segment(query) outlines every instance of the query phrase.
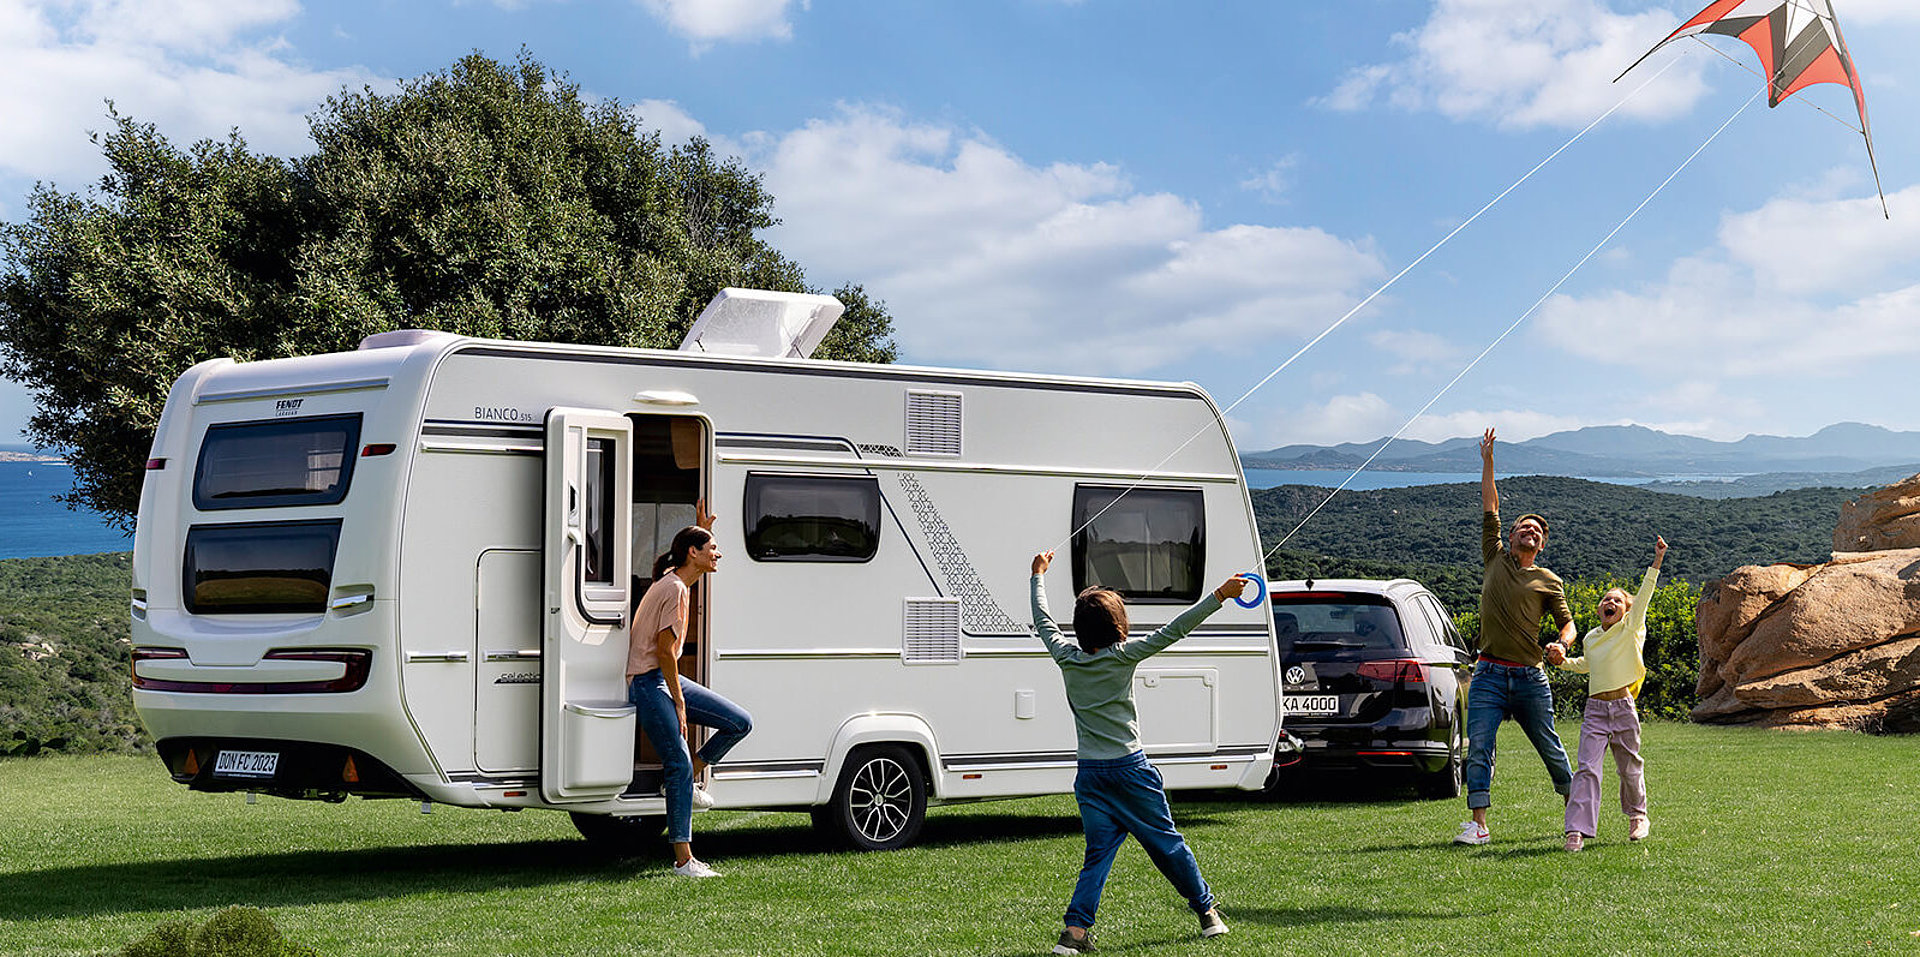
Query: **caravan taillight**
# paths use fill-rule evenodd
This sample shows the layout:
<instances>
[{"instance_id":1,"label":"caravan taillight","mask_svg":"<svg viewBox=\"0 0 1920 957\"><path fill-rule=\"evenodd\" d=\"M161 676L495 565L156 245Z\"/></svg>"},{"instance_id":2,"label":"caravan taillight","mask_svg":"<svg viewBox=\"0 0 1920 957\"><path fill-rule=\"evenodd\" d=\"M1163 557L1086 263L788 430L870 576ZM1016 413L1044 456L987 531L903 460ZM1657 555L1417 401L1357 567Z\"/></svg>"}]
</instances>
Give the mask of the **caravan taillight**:
<instances>
[{"instance_id":1,"label":"caravan taillight","mask_svg":"<svg viewBox=\"0 0 1920 957\"><path fill-rule=\"evenodd\" d=\"M361 453L362 457L371 457L388 455L394 452L398 446L392 443L375 443L364 446Z\"/></svg>"},{"instance_id":2,"label":"caravan taillight","mask_svg":"<svg viewBox=\"0 0 1920 957\"><path fill-rule=\"evenodd\" d=\"M162 470L166 467L167 459L162 457L157 458L150 458L146 460L145 467L146 470Z\"/></svg>"},{"instance_id":3,"label":"caravan taillight","mask_svg":"<svg viewBox=\"0 0 1920 957\"><path fill-rule=\"evenodd\" d=\"M353 692L365 685L371 670L371 651L359 649L286 649L270 651L262 658L268 660L337 662L343 666L342 676L333 679L281 682L216 682L144 677L137 671L142 661L156 659L184 659L188 657L183 649L143 648L133 652L133 686L138 689L153 691L220 694L280 694Z\"/></svg>"}]
</instances>

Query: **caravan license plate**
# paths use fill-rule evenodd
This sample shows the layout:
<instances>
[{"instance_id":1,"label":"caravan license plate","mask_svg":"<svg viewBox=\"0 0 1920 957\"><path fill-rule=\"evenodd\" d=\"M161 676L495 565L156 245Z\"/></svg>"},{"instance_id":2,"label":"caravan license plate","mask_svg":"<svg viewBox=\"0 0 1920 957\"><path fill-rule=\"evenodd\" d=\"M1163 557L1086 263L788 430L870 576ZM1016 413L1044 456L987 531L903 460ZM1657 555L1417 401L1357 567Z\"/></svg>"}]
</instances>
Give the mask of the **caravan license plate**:
<instances>
[{"instance_id":1,"label":"caravan license plate","mask_svg":"<svg viewBox=\"0 0 1920 957\"><path fill-rule=\"evenodd\" d=\"M259 778L272 778L277 768L278 753L273 752L260 752L223 750L216 759L213 773L215 777Z\"/></svg>"},{"instance_id":2,"label":"caravan license plate","mask_svg":"<svg viewBox=\"0 0 1920 957\"><path fill-rule=\"evenodd\" d=\"M1286 713L1291 715L1330 716L1339 714L1339 700L1337 695L1316 695L1314 696L1286 696L1283 701L1283 706Z\"/></svg>"}]
</instances>

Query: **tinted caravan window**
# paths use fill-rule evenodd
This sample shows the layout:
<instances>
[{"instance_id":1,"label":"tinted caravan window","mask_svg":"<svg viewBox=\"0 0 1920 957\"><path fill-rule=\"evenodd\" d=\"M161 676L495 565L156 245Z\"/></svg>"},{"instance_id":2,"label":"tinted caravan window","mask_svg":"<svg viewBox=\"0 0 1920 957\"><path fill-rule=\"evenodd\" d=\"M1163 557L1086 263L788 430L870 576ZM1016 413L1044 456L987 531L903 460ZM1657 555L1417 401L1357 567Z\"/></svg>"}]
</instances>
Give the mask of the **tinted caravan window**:
<instances>
[{"instance_id":1,"label":"tinted caravan window","mask_svg":"<svg viewBox=\"0 0 1920 957\"><path fill-rule=\"evenodd\" d=\"M870 476L838 477L750 473L745 484L746 541L749 555L757 561L865 562L876 555L880 532L880 497L877 479Z\"/></svg>"},{"instance_id":2,"label":"tinted caravan window","mask_svg":"<svg viewBox=\"0 0 1920 957\"><path fill-rule=\"evenodd\" d=\"M340 533L340 520L192 526L188 533L183 566L184 603L189 614L322 613L326 611L333 563Z\"/></svg>"},{"instance_id":3,"label":"tinted caravan window","mask_svg":"<svg viewBox=\"0 0 1920 957\"><path fill-rule=\"evenodd\" d=\"M1201 596L1205 559L1205 528L1203 495L1198 489L1134 488L1082 485L1075 488L1072 522L1077 531L1072 540L1075 592L1094 585L1113 589L1129 600L1189 602Z\"/></svg>"},{"instance_id":4,"label":"tinted caravan window","mask_svg":"<svg viewBox=\"0 0 1920 957\"><path fill-rule=\"evenodd\" d=\"M346 496L360 429L360 415L351 415L211 425L202 444L196 470L193 493L195 507L204 510L236 508L335 504Z\"/></svg>"}]
</instances>

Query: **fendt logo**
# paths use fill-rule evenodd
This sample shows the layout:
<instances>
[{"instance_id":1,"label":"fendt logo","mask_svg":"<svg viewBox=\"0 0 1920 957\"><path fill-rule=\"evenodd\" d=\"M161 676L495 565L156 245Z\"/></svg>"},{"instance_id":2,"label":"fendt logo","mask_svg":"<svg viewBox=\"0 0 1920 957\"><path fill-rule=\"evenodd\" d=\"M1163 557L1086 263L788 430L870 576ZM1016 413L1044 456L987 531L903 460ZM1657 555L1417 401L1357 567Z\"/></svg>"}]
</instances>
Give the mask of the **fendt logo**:
<instances>
[{"instance_id":1,"label":"fendt logo","mask_svg":"<svg viewBox=\"0 0 1920 957\"><path fill-rule=\"evenodd\" d=\"M304 399L297 398L293 399L281 399L276 401L275 416L289 416L298 414Z\"/></svg>"}]
</instances>

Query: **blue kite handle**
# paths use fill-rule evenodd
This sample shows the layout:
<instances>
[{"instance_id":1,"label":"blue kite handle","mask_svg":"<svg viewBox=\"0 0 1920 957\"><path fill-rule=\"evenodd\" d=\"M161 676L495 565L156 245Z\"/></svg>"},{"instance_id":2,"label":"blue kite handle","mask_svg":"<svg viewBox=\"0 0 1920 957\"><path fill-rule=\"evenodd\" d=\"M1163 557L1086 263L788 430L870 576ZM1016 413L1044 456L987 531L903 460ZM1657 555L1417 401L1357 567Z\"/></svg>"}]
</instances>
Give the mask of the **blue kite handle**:
<instances>
[{"instance_id":1,"label":"blue kite handle","mask_svg":"<svg viewBox=\"0 0 1920 957\"><path fill-rule=\"evenodd\" d=\"M1243 574L1242 577L1250 580L1258 586L1258 593L1252 600L1248 600L1245 594L1232 598L1234 602L1242 607L1251 609L1260 606L1265 600L1267 596L1267 587L1265 579L1257 573L1248 572Z\"/></svg>"}]
</instances>

